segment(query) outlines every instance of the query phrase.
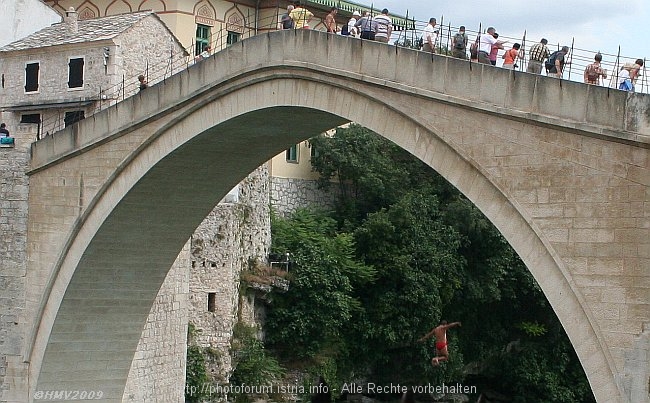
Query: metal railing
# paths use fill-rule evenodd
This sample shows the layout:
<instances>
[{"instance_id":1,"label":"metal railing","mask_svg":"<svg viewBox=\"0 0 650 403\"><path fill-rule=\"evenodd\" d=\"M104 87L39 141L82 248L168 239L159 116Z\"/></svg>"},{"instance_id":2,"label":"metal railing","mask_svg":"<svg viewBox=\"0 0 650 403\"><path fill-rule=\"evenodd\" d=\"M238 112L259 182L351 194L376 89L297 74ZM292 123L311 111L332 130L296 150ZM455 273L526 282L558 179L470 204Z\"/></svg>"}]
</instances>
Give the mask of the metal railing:
<instances>
[{"instance_id":1,"label":"metal railing","mask_svg":"<svg viewBox=\"0 0 650 403\"><path fill-rule=\"evenodd\" d=\"M553 38L548 38L547 46L551 52L559 50L564 46L570 46L570 51L565 57L568 63L564 70L562 79L579 82L583 82L583 76L585 68L594 61L594 56L599 52L602 56L601 67L607 71L607 78L602 81L602 85L617 88L618 74L622 67L629 63L633 63L639 58L644 61L641 76L637 79L635 91L641 93L650 93L650 87L647 80L646 67L647 63L645 57L628 57L620 54L620 45L617 54L600 51L589 50L578 47L574 38L569 42L562 43ZM442 16L435 28L438 32L437 40L435 48L438 54L451 56L453 38L460 28L444 21ZM518 71L526 71L528 60L528 54L531 46L539 42L540 38L527 38L524 31L521 37L500 34L498 39L505 42L504 47L506 51L518 42L524 51L525 56L516 62ZM393 35L391 42L403 46L412 47L419 41L428 22L413 20L412 21L414 29ZM467 55L469 60L470 44L477 41L479 36L483 33L487 27L481 24L476 31L467 26L465 32L468 38ZM500 66L504 49L497 55L497 66Z\"/></svg>"},{"instance_id":2,"label":"metal railing","mask_svg":"<svg viewBox=\"0 0 650 403\"><path fill-rule=\"evenodd\" d=\"M145 60L143 69L129 76L123 75L121 80L116 84L100 89L95 97L80 99L79 104L93 102L94 106L85 111L89 113L82 118L87 118L93 114L138 93L140 89L139 75L144 75L149 86L162 82L193 64L202 61L199 57L194 57L197 47L195 42L186 48L179 51L171 51L166 63L151 65ZM278 7L277 12L268 17L259 18L255 15L246 15L240 26L234 26L225 22L220 23L210 39L211 55L224 49L236 42L252 37L260 33L278 30L281 16L286 11ZM637 58L625 57L619 54L593 51L579 48L572 39L570 52L566 55L567 64L562 79L582 82L584 69L593 62L595 53L600 53L603 58L601 65L609 73L603 85L614 87L618 77L617 73L625 63L634 62ZM394 30L390 40L391 45L415 48L428 22L418 21L411 18L406 25L412 29ZM459 28L445 21L443 16L436 27L438 33L435 49L437 54L451 57L453 36ZM507 50L515 43L520 43L526 56L516 61L518 71L526 71L530 46L537 42L537 38L531 42L524 32L520 38L501 34L498 39L506 42L504 46ZM43 117L39 125L39 138L62 129L66 126L62 110L54 110L55 116ZM636 84L636 92L647 93L650 89L647 80L645 58L643 71ZM482 33L483 29L480 25L475 31L467 27L465 32L468 38L467 52L469 57L469 47ZM553 44L553 40L549 39L548 49L552 52L564 45L559 43ZM319 22L314 28L320 28L323 23ZM497 64L502 59L498 53ZM468 63L476 63L471 61L468 56Z\"/></svg>"}]
</instances>

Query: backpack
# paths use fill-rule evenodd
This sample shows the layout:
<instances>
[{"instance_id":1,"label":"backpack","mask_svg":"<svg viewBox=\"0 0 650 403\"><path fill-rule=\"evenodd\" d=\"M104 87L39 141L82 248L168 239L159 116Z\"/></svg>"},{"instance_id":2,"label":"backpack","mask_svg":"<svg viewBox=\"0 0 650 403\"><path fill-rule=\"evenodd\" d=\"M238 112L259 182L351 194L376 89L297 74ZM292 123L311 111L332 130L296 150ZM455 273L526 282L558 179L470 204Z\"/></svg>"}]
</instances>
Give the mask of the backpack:
<instances>
[{"instance_id":1,"label":"backpack","mask_svg":"<svg viewBox=\"0 0 650 403\"><path fill-rule=\"evenodd\" d=\"M350 34L349 30L349 26L346 24L344 24L341 28L340 34L344 36L349 36Z\"/></svg>"},{"instance_id":2,"label":"backpack","mask_svg":"<svg viewBox=\"0 0 650 403\"><path fill-rule=\"evenodd\" d=\"M415 48L420 49L422 49L424 42L423 38L421 37L418 39L416 39L414 44Z\"/></svg>"},{"instance_id":3,"label":"backpack","mask_svg":"<svg viewBox=\"0 0 650 403\"><path fill-rule=\"evenodd\" d=\"M545 66L547 73L554 68L555 68L555 63L557 56L559 53L559 51L556 51L552 53L545 63Z\"/></svg>"},{"instance_id":4,"label":"backpack","mask_svg":"<svg viewBox=\"0 0 650 403\"><path fill-rule=\"evenodd\" d=\"M465 41L465 35L460 33L456 33L454 37L455 45L455 49L460 50L465 50L466 46Z\"/></svg>"}]
</instances>

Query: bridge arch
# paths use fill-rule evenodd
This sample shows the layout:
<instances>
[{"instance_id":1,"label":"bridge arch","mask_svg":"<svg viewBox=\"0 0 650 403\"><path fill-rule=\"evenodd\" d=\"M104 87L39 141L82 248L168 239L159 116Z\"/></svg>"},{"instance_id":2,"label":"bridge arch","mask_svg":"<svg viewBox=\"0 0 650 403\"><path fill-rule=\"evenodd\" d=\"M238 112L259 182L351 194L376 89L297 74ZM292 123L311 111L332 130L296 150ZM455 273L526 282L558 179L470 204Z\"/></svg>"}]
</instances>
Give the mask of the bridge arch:
<instances>
[{"instance_id":1,"label":"bridge arch","mask_svg":"<svg viewBox=\"0 0 650 403\"><path fill-rule=\"evenodd\" d=\"M67 241L58 253L33 334L33 345L28 354L33 393L40 390L102 390L107 401L120 400L142 327L159 288L174 259L195 228L227 191L263 162L293 144L352 120L391 140L435 169L477 205L513 246L540 285L567 332L582 364L598 401L625 401L613 360L598 325L564 260L553 244L557 233L541 227L528 209L483 160L474 157L461 137L478 136L476 123L495 118L494 106L470 103L455 103L415 88L382 81L381 76L366 77L325 64L316 65L302 59L260 63L241 50L246 45L267 49L281 36L276 34L251 40L257 44L237 45L230 51L174 78L176 93L186 91L187 97L164 107L164 116L146 113L147 102L159 103L173 91L159 86L131 100L132 104L103 112L92 122L84 122L75 129L46 141L65 143L64 136L72 136L71 146L49 161L42 160L36 145L32 182L47 188L47 179L84 166L86 156L121 142L134 145L110 170L68 232ZM557 136L557 128L510 119L514 126L507 129L512 136ZM313 33L282 33L282 40L293 40L298 48L317 39L329 54L329 38ZM131 125L111 129L111 120L120 113L128 113ZM109 134L90 141L82 140L98 129ZM414 53L413 57L424 71L427 55ZM371 53L393 48L365 44ZM241 65L232 61L233 55L240 57ZM418 105L420 113L410 113ZM463 120L453 118L462 112Z\"/></svg>"}]
</instances>

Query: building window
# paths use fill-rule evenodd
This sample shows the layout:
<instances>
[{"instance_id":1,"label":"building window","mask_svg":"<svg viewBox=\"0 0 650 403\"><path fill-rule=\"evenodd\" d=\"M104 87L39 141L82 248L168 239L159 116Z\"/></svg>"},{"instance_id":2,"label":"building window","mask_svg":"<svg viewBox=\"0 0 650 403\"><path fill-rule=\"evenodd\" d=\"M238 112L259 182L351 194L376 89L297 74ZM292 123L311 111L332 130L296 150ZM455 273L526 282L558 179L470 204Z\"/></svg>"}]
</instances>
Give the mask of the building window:
<instances>
[{"instance_id":1,"label":"building window","mask_svg":"<svg viewBox=\"0 0 650 403\"><path fill-rule=\"evenodd\" d=\"M39 85L39 63L38 62L34 63L27 63L25 69L26 73L25 78L25 92L34 92L38 91Z\"/></svg>"},{"instance_id":2,"label":"building window","mask_svg":"<svg viewBox=\"0 0 650 403\"><path fill-rule=\"evenodd\" d=\"M65 114L64 121L65 127L67 127L85 118L83 110L77 110L79 111L74 111L66 112Z\"/></svg>"},{"instance_id":3,"label":"building window","mask_svg":"<svg viewBox=\"0 0 650 403\"><path fill-rule=\"evenodd\" d=\"M22 114L21 117L20 123L31 124L39 124L40 122L40 114Z\"/></svg>"},{"instance_id":4,"label":"building window","mask_svg":"<svg viewBox=\"0 0 650 403\"><path fill-rule=\"evenodd\" d=\"M236 32L228 31L227 34L227 42L226 40L227 45L231 45L237 42L241 39L241 34Z\"/></svg>"},{"instance_id":5,"label":"building window","mask_svg":"<svg viewBox=\"0 0 650 403\"><path fill-rule=\"evenodd\" d=\"M297 163L298 161L298 145L293 145L292 147L286 150L286 161L288 162Z\"/></svg>"},{"instance_id":6,"label":"building window","mask_svg":"<svg viewBox=\"0 0 650 403\"><path fill-rule=\"evenodd\" d=\"M69 73L68 88L79 88L83 87L84 69L84 58L73 58L69 60Z\"/></svg>"},{"instance_id":7,"label":"building window","mask_svg":"<svg viewBox=\"0 0 650 403\"><path fill-rule=\"evenodd\" d=\"M203 52L206 47L210 44L210 27L205 25L197 24L196 37L195 56L197 56Z\"/></svg>"},{"instance_id":8,"label":"building window","mask_svg":"<svg viewBox=\"0 0 650 403\"><path fill-rule=\"evenodd\" d=\"M309 145L310 149L310 154L311 158L313 158L318 157L319 153L316 147L312 144Z\"/></svg>"},{"instance_id":9,"label":"building window","mask_svg":"<svg viewBox=\"0 0 650 403\"><path fill-rule=\"evenodd\" d=\"M216 294L215 292L212 292L208 293L208 311L211 312L215 312L216 306Z\"/></svg>"}]
</instances>

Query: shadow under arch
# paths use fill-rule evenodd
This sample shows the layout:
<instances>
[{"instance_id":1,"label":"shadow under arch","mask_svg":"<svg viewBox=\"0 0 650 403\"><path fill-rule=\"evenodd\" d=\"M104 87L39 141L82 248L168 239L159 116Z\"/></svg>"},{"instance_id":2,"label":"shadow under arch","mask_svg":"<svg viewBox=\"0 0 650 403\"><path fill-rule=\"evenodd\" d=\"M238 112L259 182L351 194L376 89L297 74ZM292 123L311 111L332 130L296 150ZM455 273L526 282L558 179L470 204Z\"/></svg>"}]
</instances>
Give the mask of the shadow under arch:
<instances>
[{"instance_id":1,"label":"shadow under arch","mask_svg":"<svg viewBox=\"0 0 650 403\"><path fill-rule=\"evenodd\" d=\"M438 136L428 122L421 122L401 112L388 101L369 93L359 93L323 80L270 75L230 93L216 97L188 111L156 133L127 159L95 198L71 240L49 295L32 352L33 390L102 390L106 401L121 399L129 368L145 321L157 292L178 253L195 228L227 191L263 162L292 145L348 121L355 121L394 142L432 167L469 198L495 225L514 248L537 280L569 336L584 367L595 395L600 400L619 394L613 380L611 361L586 306L574 288L572 279L542 233L504 191L491 181L489 173ZM275 96L272 100L262 99L257 94L270 92Z\"/></svg>"}]
</instances>

